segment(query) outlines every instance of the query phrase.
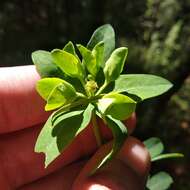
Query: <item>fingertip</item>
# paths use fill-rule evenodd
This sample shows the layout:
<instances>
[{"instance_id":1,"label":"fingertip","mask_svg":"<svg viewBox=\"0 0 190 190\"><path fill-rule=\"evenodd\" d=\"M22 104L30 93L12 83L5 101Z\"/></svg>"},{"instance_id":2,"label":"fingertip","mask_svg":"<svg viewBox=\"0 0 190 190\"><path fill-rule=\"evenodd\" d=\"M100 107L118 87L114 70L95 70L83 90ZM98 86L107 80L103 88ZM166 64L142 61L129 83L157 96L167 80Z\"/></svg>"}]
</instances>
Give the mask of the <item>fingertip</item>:
<instances>
[{"instance_id":1,"label":"fingertip","mask_svg":"<svg viewBox=\"0 0 190 190\"><path fill-rule=\"evenodd\" d=\"M124 163L117 159L114 159L100 169L94 174L85 178L81 184L81 188L80 189L76 188L76 190L103 190L127 190L125 189L132 190L138 190L142 189L143 182L142 184L142 182L135 172L125 165Z\"/></svg>"},{"instance_id":2,"label":"fingertip","mask_svg":"<svg viewBox=\"0 0 190 190\"><path fill-rule=\"evenodd\" d=\"M148 175L150 168L150 156L148 151L145 147L143 143L137 139L133 137L128 137L123 146L118 154L117 158L124 162L124 163L130 167L141 177L145 177Z\"/></svg>"},{"instance_id":3,"label":"fingertip","mask_svg":"<svg viewBox=\"0 0 190 190\"><path fill-rule=\"evenodd\" d=\"M97 151L87 163L81 171L80 173L76 179L72 187L72 190L86 190L90 187L89 185L91 184L89 176L90 173L99 162L103 159L105 155L107 155L111 148L112 143L108 143L104 145L99 149Z\"/></svg>"},{"instance_id":4,"label":"fingertip","mask_svg":"<svg viewBox=\"0 0 190 190\"><path fill-rule=\"evenodd\" d=\"M96 153L88 162L82 170L79 175L75 181L73 185L72 190L95 190L93 189L102 190L107 190L111 189L118 190L140 190L144 188L145 182L147 178L150 166L150 158L148 152L142 143L138 140L130 136L126 141L118 154L118 156L109 162L101 168L93 175L89 176L89 174L97 164L103 159L106 154L110 151L112 143L107 144L102 146Z\"/></svg>"}]
</instances>

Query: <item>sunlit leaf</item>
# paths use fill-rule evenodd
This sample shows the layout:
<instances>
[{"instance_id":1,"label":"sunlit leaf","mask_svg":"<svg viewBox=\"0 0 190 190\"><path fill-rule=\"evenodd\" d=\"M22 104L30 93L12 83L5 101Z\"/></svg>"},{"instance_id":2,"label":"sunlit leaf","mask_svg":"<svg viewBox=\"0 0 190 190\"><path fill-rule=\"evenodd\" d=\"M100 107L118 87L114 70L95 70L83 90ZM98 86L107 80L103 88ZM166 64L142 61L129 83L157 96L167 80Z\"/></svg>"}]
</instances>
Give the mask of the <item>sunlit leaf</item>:
<instances>
[{"instance_id":1,"label":"sunlit leaf","mask_svg":"<svg viewBox=\"0 0 190 190\"><path fill-rule=\"evenodd\" d=\"M76 57L72 54L65 51L56 49L57 50L53 50L51 54L53 58L54 63L66 74L71 77L82 78L83 76L83 69L81 64Z\"/></svg>"},{"instance_id":2,"label":"sunlit leaf","mask_svg":"<svg viewBox=\"0 0 190 190\"><path fill-rule=\"evenodd\" d=\"M113 52L110 57L105 64L104 71L105 79L107 83L110 83L111 81L115 81L119 76L123 69L123 67L125 63L127 57L128 51L129 50L125 47L120 47L122 48L119 48L113 51Z\"/></svg>"},{"instance_id":3,"label":"sunlit leaf","mask_svg":"<svg viewBox=\"0 0 190 190\"><path fill-rule=\"evenodd\" d=\"M70 41L64 46L63 50L74 55L76 55L74 44Z\"/></svg>"},{"instance_id":4,"label":"sunlit leaf","mask_svg":"<svg viewBox=\"0 0 190 190\"><path fill-rule=\"evenodd\" d=\"M43 98L46 100L47 100L50 94L55 87L60 84L64 82L65 81L59 78L44 78L37 81L36 89L38 92L42 97Z\"/></svg>"},{"instance_id":5,"label":"sunlit leaf","mask_svg":"<svg viewBox=\"0 0 190 190\"><path fill-rule=\"evenodd\" d=\"M70 41L64 46L63 51L65 51L73 55L77 58L79 63L81 62L75 50L75 48L74 44Z\"/></svg>"},{"instance_id":6,"label":"sunlit leaf","mask_svg":"<svg viewBox=\"0 0 190 190\"><path fill-rule=\"evenodd\" d=\"M63 81L63 82L57 85L51 92L48 97L46 107L45 105L45 110L47 111L55 109L61 107L62 105L70 103L74 101L77 96L76 92L73 86L65 81Z\"/></svg>"},{"instance_id":7,"label":"sunlit leaf","mask_svg":"<svg viewBox=\"0 0 190 190\"><path fill-rule=\"evenodd\" d=\"M127 96L120 94L114 93L110 93L105 95L100 99L99 99L97 104L100 111L101 112L106 115L110 115L114 118L116 119L123 120L127 119L135 110L136 106L136 102L132 99Z\"/></svg>"},{"instance_id":8,"label":"sunlit leaf","mask_svg":"<svg viewBox=\"0 0 190 190\"><path fill-rule=\"evenodd\" d=\"M153 75L147 74L127 74L125 75L120 75L120 77L116 80L114 89L113 90L113 91L120 92L127 92L127 93L135 95L142 99L142 100L160 95L167 91L173 86L172 83L165 79L161 77Z\"/></svg>"}]
</instances>

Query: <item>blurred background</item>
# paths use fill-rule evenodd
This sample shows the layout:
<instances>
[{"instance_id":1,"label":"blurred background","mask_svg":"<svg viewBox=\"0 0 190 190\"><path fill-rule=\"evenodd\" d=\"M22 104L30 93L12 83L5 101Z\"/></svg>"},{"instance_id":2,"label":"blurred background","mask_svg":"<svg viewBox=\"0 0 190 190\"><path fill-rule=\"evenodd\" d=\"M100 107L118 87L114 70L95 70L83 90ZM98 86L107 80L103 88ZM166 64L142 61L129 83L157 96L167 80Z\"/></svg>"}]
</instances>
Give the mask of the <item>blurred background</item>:
<instances>
[{"instance_id":1,"label":"blurred background","mask_svg":"<svg viewBox=\"0 0 190 190\"><path fill-rule=\"evenodd\" d=\"M31 52L38 49L51 50L55 48L62 48L68 40L78 43L86 44L94 30L99 26L106 23L111 23L116 32L117 46L129 46L129 55L125 72L128 73L149 73L159 75L168 79L174 83L174 88L164 95L158 98L149 100L139 105L137 112L138 118L138 126L135 135L142 140L152 136L157 136L163 140L167 152L180 152L185 154L185 158L181 159L165 161L161 161L153 165L153 172L164 170L168 171L173 177L175 182L171 189L174 190L190 190L190 164L188 159L190 158L190 56L190 0L108 0L79 0L81 1L73 0L27 0L23 1L19 0L0 0L0 66L6 66L25 65L32 64L31 59Z\"/></svg>"}]
</instances>

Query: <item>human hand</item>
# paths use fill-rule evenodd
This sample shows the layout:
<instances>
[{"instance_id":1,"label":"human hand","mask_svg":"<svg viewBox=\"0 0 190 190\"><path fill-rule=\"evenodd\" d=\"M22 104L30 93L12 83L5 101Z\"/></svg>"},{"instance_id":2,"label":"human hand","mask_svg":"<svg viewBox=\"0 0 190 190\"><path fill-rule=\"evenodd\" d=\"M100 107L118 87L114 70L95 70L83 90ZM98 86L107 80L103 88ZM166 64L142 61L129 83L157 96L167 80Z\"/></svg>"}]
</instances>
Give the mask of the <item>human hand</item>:
<instances>
[{"instance_id":1,"label":"human hand","mask_svg":"<svg viewBox=\"0 0 190 190\"><path fill-rule=\"evenodd\" d=\"M104 145L89 159L88 157L97 150L96 142L90 125L82 134L81 133L57 160L46 169L44 169L44 158L43 154L36 154L34 151L35 142L41 128L48 117L49 113L44 112L44 102L38 95L35 90L35 83L40 78L33 66L19 66L21 67L3 68L0 69L0 153L0 187L4 190L13 190L17 189L24 190L63 190L61 189L70 190L70 189L77 190L107 190L111 189L116 190L128 189L129 190L144 189L145 182L147 177L150 165L149 155L142 143L133 137L129 137L124 144L121 150L114 159L92 176L88 177L89 172L111 147L111 143ZM111 134L108 128L101 124L101 131L104 139L111 139ZM134 116L127 121L130 133L134 129L135 123Z\"/></svg>"}]
</instances>

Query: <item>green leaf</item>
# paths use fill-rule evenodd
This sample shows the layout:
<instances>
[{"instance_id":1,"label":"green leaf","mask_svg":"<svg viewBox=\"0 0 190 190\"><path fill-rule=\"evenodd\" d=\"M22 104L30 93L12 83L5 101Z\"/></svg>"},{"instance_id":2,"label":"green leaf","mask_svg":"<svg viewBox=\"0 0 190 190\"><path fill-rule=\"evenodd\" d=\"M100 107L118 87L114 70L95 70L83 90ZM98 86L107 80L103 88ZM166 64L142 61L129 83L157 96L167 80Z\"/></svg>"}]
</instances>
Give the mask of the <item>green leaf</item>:
<instances>
[{"instance_id":1,"label":"green leaf","mask_svg":"<svg viewBox=\"0 0 190 190\"><path fill-rule=\"evenodd\" d=\"M72 55L76 55L74 44L70 41L65 45L65 48L64 46L63 51L65 51L72 54Z\"/></svg>"},{"instance_id":2,"label":"green leaf","mask_svg":"<svg viewBox=\"0 0 190 190\"><path fill-rule=\"evenodd\" d=\"M42 97L43 98L46 100L47 100L50 94L55 87L60 84L64 82L65 81L59 78L44 78L39 80L38 80L36 85L36 89L38 92Z\"/></svg>"},{"instance_id":3,"label":"green leaf","mask_svg":"<svg viewBox=\"0 0 190 190\"><path fill-rule=\"evenodd\" d=\"M63 115L61 115L55 122L53 127L51 122L52 116L50 116L43 128L37 140L35 147L35 152L43 152L45 155L45 165L46 167L64 151L78 134L87 127L90 121L93 107L92 105L89 105L85 111L84 110L80 110L66 113Z\"/></svg>"},{"instance_id":4,"label":"green leaf","mask_svg":"<svg viewBox=\"0 0 190 190\"><path fill-rule=\"evenodd\" d=\"M60 154L57 146L56 139L56 138L52 136L52 132L53 128L51 120L53 113L48 119L45 124L39 135L35 145L35 152L40 153L42 152L45 153L45 164L46 166L52 161Z\"/></svg>"},{"instance_id":5,"label":"green leaf","mask_svg":"<svg viewBox=\"0 0 190 190\"><path fill-rule=\"evenodd\" d=\"M54 63L66 74L71 77L82 78L83 78L83 69L81 64L75 56L70 53L67 52L62 50L54 49L51 54L53 58Z\"/></svg>"},{"instance_id":6,"label":"green leaf","mask_svg":"<svg viewBox=\"0 0 190 190\"><path fill-rule=\"evenodd\" d=\"M115 154L119 151L123 144L127 136L127 129L125 125L120 121L115 119L110 116L109 116L107 117L106 118L106 122L108 126L112 131L112 132L114 139L113 145L112 149L96 167L93 172L97 170L97 169L101 167L107 162L112 159ZM99 117L101 116L98 113Z\"/></svg>"},{"instance_id":7,"label":"green leaf","mask_svg":"<svg viewBox=\"0 0 190 190\"><path fill-rule=\"evenodd\" d=\"M53 63L53 59L51 53L47 51L39 50L32 53L32 59L33 61L36 66L38 72L42 78L52 77L56 77L61 78L65 80L73 85L77 91L82 92L84 92L84 88L82 87L80 82L77 78L73 78L65 75L55 63ZM74 55L80 60L75 52L75 49L73 44L71 43L73 42L70 42L66 44L64 48L65 51Z\"/></svg>"},{"instance_id":8,"label":"green leaf","mask_svg":"<svg viewBox=\"0 0 190 190\"><path fill-rule=\"evenodd\" d=\"M127 119L135 110L136 106L136 102L132 99L127 96L120 94L114 93L110 93L105 95L100 99L99 99L97 104L99 111L105 115L110 115L114 118L116 119L123 120Z\"/></svg>"},{"instance_id":9,"label":"green leaf","mask_svg":"<svg viewBox=\"0 0 190 190\"><path fill-rule=\"evenodd\" d=\"M153 75L145 74L128 74L126 75L120 75L120 76L115 82L115 86L113 90L113 91L120 92L127 92L127 93L135 95L142 99L142 100L160 95L167 91L173 86L172 83L165 79L161 77Z\"/></svg>"},{"instance_id":10,"label":"green leaf","mask_svg":"<svg viewBox=\"0 0 190 190\"><path fill-rule=\"evenodd\" d=\"M79 44L77 46L83 58L83 61L86 67L90 74L91 74L95 77L97 73L98 69L96 64L96 60L91 51L89 50L85 47Z\"/></svg>"},{"instance_id":11,"label":"green leaf","mask_svg":"<svg viewBox=\"0 0 190 190\"><path fill-rule=\"evenodd\" d=\"M151 162L152 160L152 162L164 159L175 158L179 158L184 157L184 155L180 153L168 153L166 154L161 154L157 156L153 157L155 158L152 158Z\"/></svg>"},{"instance_id":12,"label":"green leaf","mask_svg":"<svg viewBox=\"0 0 190 190\"><path fill-rule=\"evenodd\" d=\"M32 60L35 65L38 72L42 78L49 77L63 77L64 75L60 69L53 63L53 60L50 52L42 50L37 50L39 51L34 51L31 56L32 58Z\"/></svg>"},{"instance_id":13,"label":"green leaf","mask_svg":"<svg viewBox=\"0 0 190 190\"><path fill-rule=\"evenodd\" d=\"M94 106L91 104L89 104L83 113L83 120L81 124L76 133L77 136L80 132L81 132L87 127L91 120L92 114L92 110L93 112Z\"/></svg>"},{"instance_id":14,"label":"green leaf","mask_svg":"<svg viewBox=\"0 0 190 190\"><path fill-rule=\"evenodd\" d=\"M115 50L114 51L111 55L109 59L107 61L105 65L104 70L105 79L107 84L111 82L111 81L115 81L120 75L121 71L122 72L124 64L126 60L128 52L128 49L124 47L120 47L122 48L119 48Z\"/></svg>"},{"instance_id":15,"label":"green leaf","mask_svg":"<svg viewBox=\"0 0 190 190\"><path fill-rule=\"evenodd\" d=\"M63 82L59 84L53 89L48 97L46 107L45 105L45 110L48 111L61 107L62 105L70 103L74 101L77 96L76 92L73 86L67 82L65 81L61 81Z\"/></svg>"},{"instance_id":16,"label":"green leaf","mask_svg":"<svg viewBox=\"0 0 190 190\"><path fill-rule=\"evenodd\" d=\"M147 183L146 186L149 190L166 190L170 187L173 182L173 180L169 174L165 172L160 172L156 174L150 178L149 178Z\"/></svg>"},{"instance_id":17,"label":"green leaf","mask_svg":"<svg viewBox=\"0 0 190 190\"><path fill-rule=\"evenodd\" d=\"M64 114L66 122L64 123L67 125L59 126L59 128L58 128L54 126L52 126L51 117L51 115L45 124L38 137L35 147L35 152L43 152L45 155L45 167L46 167L56 158L61 154L60 146L63 144L59 141L62 141L62 139L64 143L64 140L66 144L69 144L72 140L71 134L76 130L75 127L77 127L76 123L79 123L79 120L81 115L83 111L75 111L77 112L72 112ZM53 135L53 131L56 130L56 134L55 135L55 131ZM68 129L70 126L70 130ZM61 130L62 128L62 132Z\"/></svg>"},{"instance_id":18,"label":"green leaf","mask_svg":"<svg viewBox=\"0 0 190 190\"><path fill-rule=\"evenodd\" d=\"M102 41L100 42L94 47L92 51L92 55L96 58L96 65L99 72L100 67L102 67L102 66L104 62L103 63L104 59L103 61L104 57L104 42Z\"/></svg>"},{"instance_id":19,"label":"green leaf","mask_svg":"<svg viewBox=\"0 0 190 190\"><path fill-rule=\"evenodd\" d=\"M77 100L69 104L67 104L64 106L63 106L54 112L52 116L52 123L54 123L57 119L58 118L62 115L69 111L75 111L81 109L85 109L87 106L89 102L85 99L77 99Z\"/></svg>"},{"instance_id":20,"label":"green leaf","mask_svg":"<svg viewBox=\"0 0 190 190\"><path fill-rule=\"evenodd\" d=\"M155 137L151 137L153 138L150 138L145 141L144 142L144 143L150 154L151 158L151 160L162 153L164 150L164 146L160 139Z\"/></svg>"},{"instance_id":21,"label":"green leaf","mask_svg":"<svg viewBox=\"0 0 190 190\"><path fill-rule=\"evenodd\" d=\"M174 158L183 157L184 155L180 153L173 153L161 154L164 150L164 146L160 139L156 137L152 137L144 141L144 143L149 152L151 157L151 161L153 162L158 160L170 158Z\"/></svg>"},{"instance_id":22,"label":"green leaf","mask_svg":"<svg viewBox=\"0 0 190 190\"><path fill-rule=\"evenodd\" d=\"M87 48L91 50L100 42L103 41L104 43L104 63L108 59L110 55L115 48L115 34L114 30L112 26L108 24L106 24L96 29L93 34L90 40L87 45ZM102 67L104 67L104 64L103 64L102 63Z\"/></svg>"},{"instance_id":23,"label":"green leaf","mask_svg":"<svg viewBox=\"0 0 190 190\"><path fill-rule=\"evenodd\" d=\"M81 64L81 62L75 50L75 46L74 45L70 40L65 46L63 49L63 51L65 51L73 55L77 58L79 63Z\"/></svg>"}]
</instances>

